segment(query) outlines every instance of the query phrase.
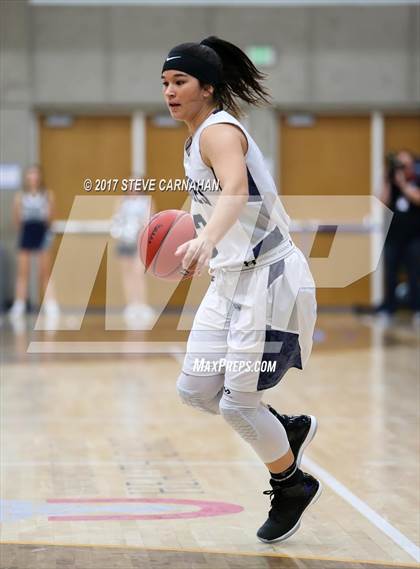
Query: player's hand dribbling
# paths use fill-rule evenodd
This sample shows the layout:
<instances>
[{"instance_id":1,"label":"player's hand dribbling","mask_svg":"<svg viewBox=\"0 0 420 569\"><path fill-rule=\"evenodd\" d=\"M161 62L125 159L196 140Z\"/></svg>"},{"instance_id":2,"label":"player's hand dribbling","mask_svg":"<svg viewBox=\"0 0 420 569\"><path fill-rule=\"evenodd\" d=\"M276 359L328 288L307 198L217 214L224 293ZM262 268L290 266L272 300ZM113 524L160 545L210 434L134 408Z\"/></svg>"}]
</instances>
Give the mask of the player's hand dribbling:
<instances>
[{"instance_id":1,"label":"player's hand dribbling","mask_svg":"<svg viewBox=\"0 0 420 569\"><path fill-rule=\"evenodd\" d=\"M183 255L182 265L184 269L188 269L192 263L197 262L195 273L200 276L204 267L209 265L209 262L212 256L215 244L211 240L204 236L197 236L199 237L186 242L178 247L175 253L176 257Z\"/></svg>"}]
</instances>

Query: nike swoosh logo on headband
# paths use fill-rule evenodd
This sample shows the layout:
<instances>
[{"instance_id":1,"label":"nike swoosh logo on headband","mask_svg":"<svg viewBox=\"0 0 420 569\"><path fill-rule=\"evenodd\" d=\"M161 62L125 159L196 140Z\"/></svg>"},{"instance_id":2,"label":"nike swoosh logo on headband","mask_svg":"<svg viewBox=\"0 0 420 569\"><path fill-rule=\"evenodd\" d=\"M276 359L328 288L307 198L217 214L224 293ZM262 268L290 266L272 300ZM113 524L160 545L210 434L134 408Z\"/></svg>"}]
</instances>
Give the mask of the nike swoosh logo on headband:
<instances>
[{"instance_id":1,"label":"nike swoosh logo on headband","mask_svg":"<svg viewBox=\"0 0 420 569\"><path fill-rule=\"evenodd\" d=\"M174 57L170 57L165 60L168 61L175 59L180 58L181 58L181 56L172 56Z\"/></svg>"}]
</instances>

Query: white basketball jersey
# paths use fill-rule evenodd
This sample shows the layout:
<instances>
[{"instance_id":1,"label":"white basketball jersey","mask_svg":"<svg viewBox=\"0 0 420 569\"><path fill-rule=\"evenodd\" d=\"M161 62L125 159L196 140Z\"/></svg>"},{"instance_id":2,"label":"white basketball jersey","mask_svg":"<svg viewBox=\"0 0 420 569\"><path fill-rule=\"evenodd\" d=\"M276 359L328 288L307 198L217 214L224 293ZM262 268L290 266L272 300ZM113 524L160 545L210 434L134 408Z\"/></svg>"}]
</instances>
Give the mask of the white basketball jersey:
<instances>
[{"instance_id":1,"label":"white basketball jersey","mask_svg":"<svg viewBox=\"0 0 420 569\"><path fill-rule=\"evenodd\" d=\"M48 220L50 207L48 195L46 191L42 192L33 193L27 192L22 192L21 197L21 214L23 221L28 222L32 221L47 222Z\"/></svg>"},{"instance_id":2,"label":"white basketball jersey","mask_svg":"<svg viewBox=\"0 0 420 569\"><path fill-rule=\"evenodd\" d=\"M280 258L290 250L291 244L289 233L289 219L278 197L277 189L256 143L237 119L225 111L217 110L212 113L199 127L192 137L187 140L184 151L184 167L192 200L191 211L198 234L208 222L222 192L213 170L204 163L201 157L199 145L200 135L205 128L213 124L226 123L232 124L240 128L246 137L248 144L248 150L245 157L248 177L248 201L241 212L238 220L218 243L210 264L210 268L237 268L244 264L252 266L257 259L267 261Z\"/></svg>"}]
</instances>

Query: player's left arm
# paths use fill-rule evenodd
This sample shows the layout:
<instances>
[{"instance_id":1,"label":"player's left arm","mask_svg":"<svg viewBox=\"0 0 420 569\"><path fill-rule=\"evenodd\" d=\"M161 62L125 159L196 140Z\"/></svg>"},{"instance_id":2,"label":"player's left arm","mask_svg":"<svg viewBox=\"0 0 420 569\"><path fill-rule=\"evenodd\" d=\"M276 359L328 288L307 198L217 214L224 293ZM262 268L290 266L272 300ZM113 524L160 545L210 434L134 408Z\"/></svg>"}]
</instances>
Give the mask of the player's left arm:
<instances>
[{"instance_id":1,"label":"player's left arm","mask_svg":"<svg viewBox=\"0 0 420 569\"><path fill-rule=\"evenodd\" d=\"M248 186L245 156L247 149L247 142L245 136L238 127L228 124L218 124L207 127L200 136L200 150L203 161L213 170L222 190L209 222L197 238L182 245L178 250L178 254L185 252L183 259L183 267L187 268L194 259L198 262L197 270L199 273L203 266L208 264L214 248L235 223L248 199Z\"/></svg>"}]
</instances>

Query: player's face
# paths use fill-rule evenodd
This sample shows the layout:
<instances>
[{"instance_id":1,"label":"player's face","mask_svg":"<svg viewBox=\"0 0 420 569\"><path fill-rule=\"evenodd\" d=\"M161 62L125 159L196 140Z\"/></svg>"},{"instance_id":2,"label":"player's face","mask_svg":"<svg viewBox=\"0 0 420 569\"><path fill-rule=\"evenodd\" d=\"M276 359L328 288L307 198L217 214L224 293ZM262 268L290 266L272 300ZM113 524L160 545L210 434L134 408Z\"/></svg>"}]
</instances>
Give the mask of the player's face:
<instances>
[{"instance_id":1,"label":"player's face","mask_svg":"<svg viewBox=\"0 0 420 569\"><path fill-rule=\"evenodd\" d=\"M163 94L171 115L175 120L187 121L195 117L200 110L211 100L211 93L208 89L201 87L198 79L181 71L173 70L167 70L162 74Z\"/></svg>"},{"instance_id":2,"label":"player's face","mask_svg":"<svg viewBox=\"0 0 420 569\"><path fill-rule=\"evenodd\" d=\"M26 172L26 180L28 187L33 188L38 188L40 184L40 173L38 168L36 167L30 167Z\"/></svg>"}]
</instances>

